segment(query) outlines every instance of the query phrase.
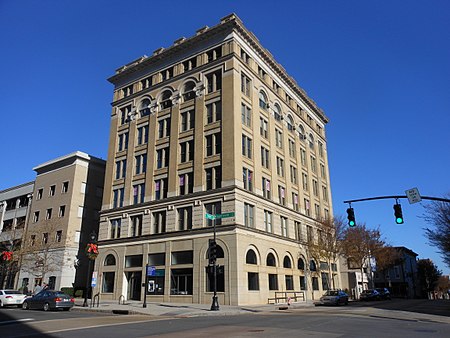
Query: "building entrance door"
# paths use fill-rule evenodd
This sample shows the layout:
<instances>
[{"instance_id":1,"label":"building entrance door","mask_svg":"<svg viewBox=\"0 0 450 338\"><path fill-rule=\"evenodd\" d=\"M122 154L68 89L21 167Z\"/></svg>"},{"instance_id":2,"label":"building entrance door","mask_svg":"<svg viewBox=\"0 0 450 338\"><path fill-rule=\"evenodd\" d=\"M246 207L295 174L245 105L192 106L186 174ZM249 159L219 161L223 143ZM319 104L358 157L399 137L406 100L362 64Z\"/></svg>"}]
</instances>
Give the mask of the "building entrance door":
<instances>
[{"instance_id":1,"label":"building entrance door","mask_svg":"<svg viewBox=\"0 0 450 338\"><path fill-rule=\"evenodd\" d=\"M134 272L127 272L126 274L128 283L127 298L127 299L134 300L141 300L141 293L142 285L141 287L142 279L142 273L141 271L138 271Z\"/></svg>"}]
</instances>

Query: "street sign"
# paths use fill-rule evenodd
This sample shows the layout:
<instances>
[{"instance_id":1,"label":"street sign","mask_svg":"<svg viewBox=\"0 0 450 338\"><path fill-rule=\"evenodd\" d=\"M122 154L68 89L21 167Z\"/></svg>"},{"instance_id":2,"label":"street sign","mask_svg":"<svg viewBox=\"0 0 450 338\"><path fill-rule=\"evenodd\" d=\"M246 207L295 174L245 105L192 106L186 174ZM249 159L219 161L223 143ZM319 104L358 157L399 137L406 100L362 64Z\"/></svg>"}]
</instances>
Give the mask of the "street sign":
<instances>
[{"instance_id":1,"label":"street sign","mask_svg":"<svg viewBox=\"0 0 450 338\"><path fill-rule=\"evenodd\" d=\"M413 188L411 189L405 191L405 192L408 198L410 204L413 204L421 201L421 197L417 188Z\"/></svg>"},{"instance_id":2,"label":"street sign","mask_svg":"<svg viewBox=\"0 0 450 338\"><path fill-rule=\"evenodd\" d=\"M154 266L147 266L146 269L147 270L146 273L147 276L155 276L156 274L156 267Z\"/></svg>"},{"instance_id":3,"label":"street sign","mask_svg":"<svg viewBox=\"0 0 450 338\"><path fill-rule=\"evenodd\" d=\"M95 270L92 275L91 283L91 287L94 287L92 288L96 287L97 283L97 273Z\"/></svg>"},{"instance_id":4,"label":"street sign","mask_svg":"<svg viewBox=\"0 0 450 338\"><path fill-rule=\"evenodd\" d=\"M207 213L205 215L206 219L214 220L216 217L217 216Z\"/></svg>"},{"instance_id":5,"label":"street sign","mask_svg":"<svg viewBox=\"0 0 450 338\"><path fill-rule=\"evenodd\" d=\"M226 213L218 214L214 215L216 219L228 218L236 216L234 212L228 212L230 213Z\"/></svg>"}]
</instances>

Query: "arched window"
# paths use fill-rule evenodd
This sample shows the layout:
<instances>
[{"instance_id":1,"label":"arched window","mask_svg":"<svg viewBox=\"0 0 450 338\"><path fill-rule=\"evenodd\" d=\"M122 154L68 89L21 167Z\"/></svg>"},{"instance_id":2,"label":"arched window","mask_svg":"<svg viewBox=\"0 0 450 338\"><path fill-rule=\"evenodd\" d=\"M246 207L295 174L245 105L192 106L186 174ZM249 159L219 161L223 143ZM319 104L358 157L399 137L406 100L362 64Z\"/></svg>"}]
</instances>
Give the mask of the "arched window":
<instances>
[{"instance_id":1,"label":"arched window","mask_svg":"<svg viewBox=\"0 0 450 338\"><path fill-rule=\"evenodd\" d=\"M266 263L267 266L273 266L275 267L276 265L276 261L275 256L271 253L270 252L267 256Z\"/></svg>"},{"instance_id":2,"label":"arched window","mask_svg":"<svg viewBox=\"0 0 450 338\"><path fill-rule=\"evenodd\" d=\"M107 255L104 261L104 266L112 266L116 265L116 260L114 256L115 255L110 254L108 255Z\"/></svg>"},{"instance_id":3,"label":"arched window","mask_svg":"<svg viewBox=\"0 0 450 338\"><path fill-rule=\"evenodd\" d=\"M257 264L257 257L255 252L251 249L247 251L246 258L246 263L249 264Z\"/></svg>"},{"instance_id":4,"label":"arched window","mask_svg":"<svg viewBox=\"0 0 450 338\"><path fill-rule=\"evenodd\" d=\"M183 95L183 101L185 102L187 101L195 98L195 93L194 89L195 87L195 83L192 81L188 82L183 86L183 92L182 97Z\"/></svg>"},{"instance_id":5,"label":"arched window","mask_svg":"<svg viewBox=\"0 0 450 338\"><path fill-rule=\"evenodd\" d=\"M294 129L294 123L293 119L291 115L288 115L286 119L287 126L289 131L293 131Z\"/></svg>"},{"instance_id":6,"label":"arched window","mask_svg":"<svg viewBox=\"0 0 450 338\"><path fill-rule=\"evenodd\" d=\"M303 141L306 139L305 131L304 127L300 124L298 127L298 132L300 140Z\"/></svg>"},{"instance_id":7,"label":"arched window","mask_svg":"<svg viewBox=\"0 0 450 338\"><path fill-rule=\"evenodd\" d=\"M304 270L305 268L305 263L303 259L301 258L299 258L298 261L298 269L300 270Z\"/></svg>"},{"instance_id":8,"label":"arched window","mask_svg":"<svg viewBox=\"0 0 450 338\"><path fill-rule=\"evenodd\" d=\"M150 107L151 101L147 98L146 98L142 100L139 109L139 113L141 117L142 117L146 116L150 114Z\"/></svg>"},{"instance_id":9,"label":"arched window","mask_svg":"<svg viewBox=\"0 0 450 338\"><path fill-rule=\"evenodd\" d=\"M316 262L313 260L311 260L310 263L310 271L317 271L317 269Z\"/></svg>"},{"instance_id":10,"label":"arched window","mask_svg":"<svg viewBox=\"0 0 450 338\"><path fill-rule=\"evenodd\" d=\"M161 109L163 109L168 108L172 106L171 96L172 94L170 90L166 90L162 93L160 101L160 105Z\"/></svg>"},{"instance_id":11,"label":"arched window","mask_svg":"<svg viewBox=\"0 0 450 338\"><path fill-rule=\"evenodd\" d=\"M224 258L224 251L221 246L217 245L216 246L216 258ZM209 259L209 248L206 254L206 258Z\"/></svg>"},{"instance_id":12,"label":"arched window","mask_svg":"<svg viewBox=\"0 0 450 338\"><path fill-rule=\"evenodd\" d=\"M278 104L275 104L274 107L274 116L275 120L280 121L281 121L281 115L282 117L281 108Z\"/></svg>"},{"instance_id":13,"label":"arched window","mask_svg":"<svg viewBox=\"0 0 450 338\"><path fill-rule=\"evenodd\" d=\"M314 149L314 138L312 134L310 132L309 137L309 147L312 149Z\"/></svg>"},{"instance_id":14,"label":"arched window","mask_svg":"<svg viewBox=\"0 0 450 338\"><path fill-rule=\"evenodd\" d=\"M291 259L290 260L289 256L285 256L283 262L283 267L286 268L292 268Z\"/></svg>"},{"instance_id":15,"label":"arched window","mask_svg":"<svg viewBox=\"0 0 450 338\"><path fill-rule=\"evenodd\" d=\"M260 91L259 94L259 105L261 109L267 110L268 108L268 100L266 94L264 92Z\"/></svg>"}]
</instances>

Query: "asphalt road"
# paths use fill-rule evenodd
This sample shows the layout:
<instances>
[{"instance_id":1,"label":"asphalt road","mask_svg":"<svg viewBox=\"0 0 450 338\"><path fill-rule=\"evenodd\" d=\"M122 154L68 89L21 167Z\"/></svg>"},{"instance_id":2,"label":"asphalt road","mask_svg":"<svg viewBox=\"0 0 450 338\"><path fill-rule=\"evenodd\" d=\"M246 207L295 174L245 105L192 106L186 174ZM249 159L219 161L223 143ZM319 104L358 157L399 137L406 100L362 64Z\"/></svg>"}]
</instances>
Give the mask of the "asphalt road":
<instances>
[{"instance_id":1,"label":"asphalt road","mask_svg":"<svg viewBox=\"0 0 450 338\"><path fill-rule=\"evenodd\" d=\"M171 318L143 315L116 315L92 312L60 312L26 311L14 308L0 309L0 337L8 338L29 337L63 337L67 338L94 337L123 338L159 336L160 337L212 337L216 338L229 337L311 337L406 337L410 338L431 336L436 337L449 337L450 324L431 320L416 320L413 316L400 318L391 315L395 309L377 309L378 316L369 315L374 307L398 307L401 303L393 302L372 303L355 303L349 306L307 308L299 310L277 311L235 316L223 316L180 318Z\"/></svg>"}]
</instances>

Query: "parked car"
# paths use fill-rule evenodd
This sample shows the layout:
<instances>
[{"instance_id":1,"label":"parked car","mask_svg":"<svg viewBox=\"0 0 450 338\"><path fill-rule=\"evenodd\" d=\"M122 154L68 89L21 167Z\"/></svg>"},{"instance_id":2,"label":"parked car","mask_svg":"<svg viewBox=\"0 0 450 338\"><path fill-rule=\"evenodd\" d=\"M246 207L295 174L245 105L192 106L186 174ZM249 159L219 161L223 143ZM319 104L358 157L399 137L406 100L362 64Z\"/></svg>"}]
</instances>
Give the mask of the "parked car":
<instances>
[{"instance_id":1,"label":"parked car","mask_svg":"<svg viewBox=\"0 0 450 338\"><path fill-rule=\"evenodd\" d=\"M378 288L374 289L380 294L380 299L386 299L390 300L391 299L390 292L387 288Z\"/></svg>"},{"instance_id":2,"label":"parked car","mask_svg":"<svg viewBox=\"0 0 450 338\"><path fill-rule=\"evenodd\" d=\"M369 290L364 290L360 295L360 299L361 301L380 300L381 298L381 296L379 292L374 289L367 289Z\"/></svg>"},{"instance_id":3,"label":"parked car","mask_svg":"<svg viewBox=\"0 0 450 338\"><path fill-rule=\"evenodd\" d=\"M0 307L9 306L13 306L22 307L22 305L24 301L27 296L16 290L0 290Z\"/></svg>"},{"instance_id":4,"label":"parked car","mask_svg":"<svg viewBox=\"0 0 450 338\"><path fill-rule=\"evenodd\" d=\"M321 304L337 305L341 304L346 305L348 304L348 294L341 290L328 290L320 299Z\"/></svg>"},{"instance_id":5,"label":"parked car","mask_svg":"<svg viewBox=\"0 0 450 338\"><path fill-rule=\"evenodd\" d=\"M23 302L22 307L24 310L33 309L42 309L45 311L57 309L62 309L68 312L74 305L74 298L71 296L66 294L61 291L48 290L44 290L33 296L28 298Z\"/></svg>"}]
</instances>

